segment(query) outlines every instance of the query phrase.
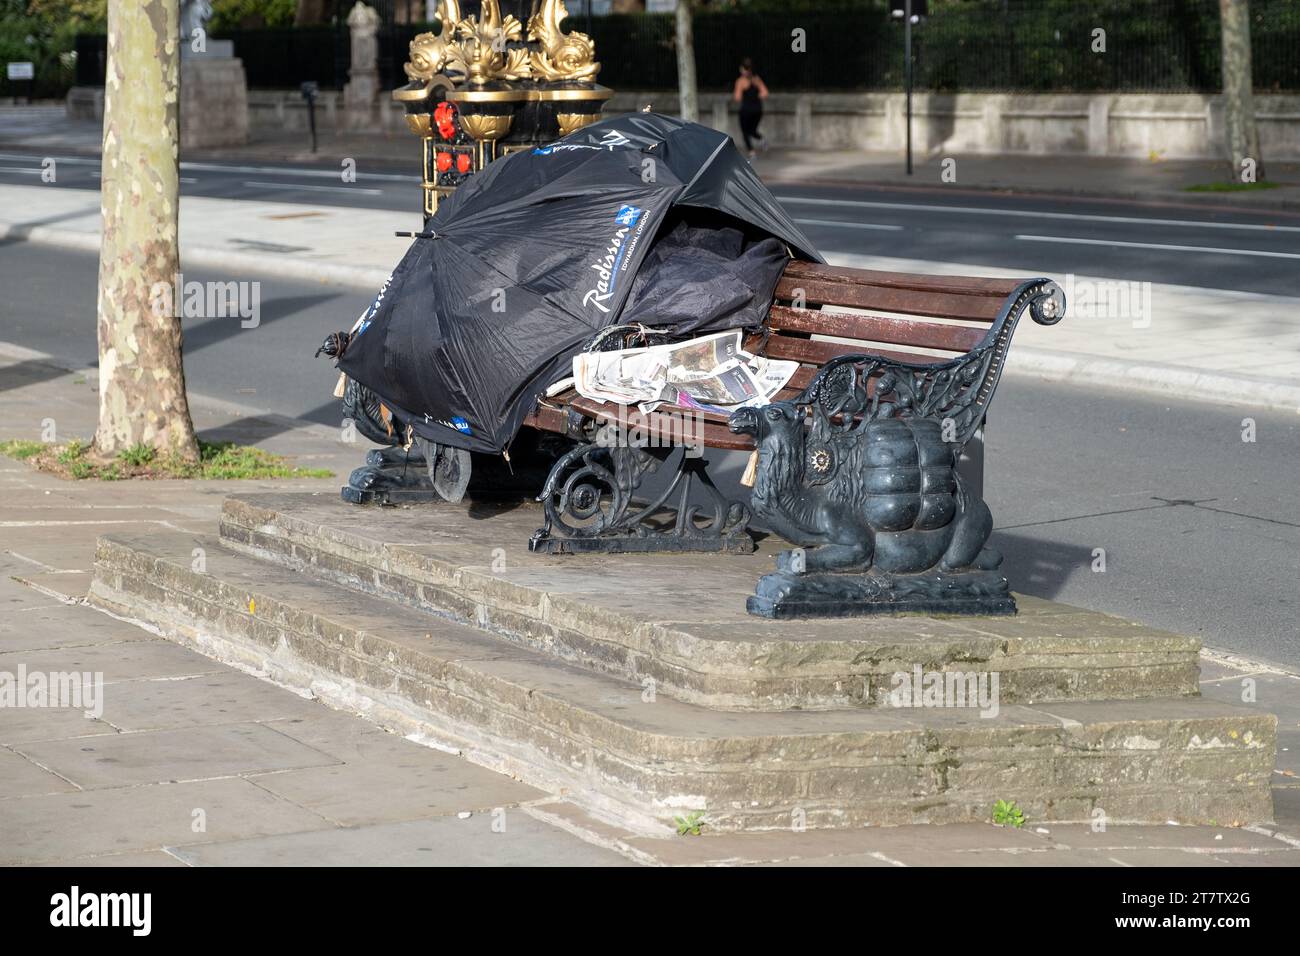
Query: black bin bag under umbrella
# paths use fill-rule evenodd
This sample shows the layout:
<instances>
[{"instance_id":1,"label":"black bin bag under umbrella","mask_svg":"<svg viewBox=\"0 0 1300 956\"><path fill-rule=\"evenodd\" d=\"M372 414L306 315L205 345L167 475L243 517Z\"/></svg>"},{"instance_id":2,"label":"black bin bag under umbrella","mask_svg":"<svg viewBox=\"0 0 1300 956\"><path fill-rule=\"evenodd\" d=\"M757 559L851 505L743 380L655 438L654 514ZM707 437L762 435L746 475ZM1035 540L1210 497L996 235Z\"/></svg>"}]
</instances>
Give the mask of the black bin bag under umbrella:
<instances>
[{"instance_id":1,"label":"black bin bag under umbrella","mask_svg":"<svg viewBox=\"0 0 1300 956\"><path fill-rule=\"evenodd\" d=\"M571 360L602 329L628 319L683 335L758 325L768 309L777 280L789 257L823 261L724 134L670 117L641 112L596 123L551 144L497 160L439 206L426 238L416 239L348 340L337 365L344 373L371 390L419 436L437 445L476 452L503 453L545 388L571 373Z\"/></svg>"}]
</instances>

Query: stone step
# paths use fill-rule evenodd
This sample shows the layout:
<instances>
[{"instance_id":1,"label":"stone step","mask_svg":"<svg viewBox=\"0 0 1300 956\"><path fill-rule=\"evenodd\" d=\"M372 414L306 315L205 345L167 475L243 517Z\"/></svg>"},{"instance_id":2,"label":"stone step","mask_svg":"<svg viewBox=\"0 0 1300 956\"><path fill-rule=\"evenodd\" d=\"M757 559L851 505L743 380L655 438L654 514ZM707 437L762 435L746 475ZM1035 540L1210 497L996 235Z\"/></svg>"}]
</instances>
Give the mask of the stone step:
<instances>
[{"instance_id":1,"label":"stone step","mask_svg":"<svg viewBox=\"0 0 1300 956\"><path fill-rule=\"evenodd\" d=\"M918 616L779 622L747 614L744 599L783 543L773 538L760 542L757 555L643 554L549 556L527 552L527 538L541 522L540 508L524 506L492 514L489 520L460 504L365 510L339 502L335 496L304 494L237 495L225 501L220 533L231 545L344 585L471 624L584 668L635 681L653 681L659 694L718 709L751 710L825 709L879 704L901 672L996 672L1003 703L1174 697L1198 694L1200 640L1150 628L1114 617L1021 595L1019 616L995 618Z\"/></svg>"},{"instance_id":2,"label":"stone step","mask_svg":"<svg viewBox=\"0 0 1300 956\"><path fill-rule=\"evenodd\" d=\"M371 718L395 730L458 749L472 760L566 795L601 817L649 832L661 831L676 816L698 811L711 829L837 827L987 820L996 799L1015 800L1032 821L1090 821L1100 813L1112 822L1253 822L1271 819L1270 777L1275 756L1276 718L1201 698L1111 702L1066 702L1036 707L1004 703L988 718L969 708L857 708L740 713L716 710L654 694L641 684L565 663L549 653L229 549L217 537L152 532L99 539L91 600L213 657Z\"/></svg>"}]
</instances>

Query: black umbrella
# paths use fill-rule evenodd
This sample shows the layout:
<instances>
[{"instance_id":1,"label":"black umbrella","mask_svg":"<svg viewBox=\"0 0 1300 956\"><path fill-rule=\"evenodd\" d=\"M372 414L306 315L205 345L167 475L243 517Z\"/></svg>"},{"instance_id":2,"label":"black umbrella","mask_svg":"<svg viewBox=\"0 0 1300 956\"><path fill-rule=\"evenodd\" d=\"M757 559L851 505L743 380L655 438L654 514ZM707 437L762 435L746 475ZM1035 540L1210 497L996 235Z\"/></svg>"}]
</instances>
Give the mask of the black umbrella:
<instances>
[{"instance_id":1,"label":"black umbrella","mask_svg":"<svg viewBox=\"0 0 1300 956\"><path fill-rule=\"evenodd\" d=\"M662 326L676 334L759 325L788 256L821 261L812 244L790 220L725 134L660 114L639 113L599 122L551 144L498 160L441 204L426 237L414 242L348 341L338 367L377 395L422 437L434 443L481 452L503 452L544 389L569 373L572 358L602 329L623 319Z\"/></svg>"}]
</instances>

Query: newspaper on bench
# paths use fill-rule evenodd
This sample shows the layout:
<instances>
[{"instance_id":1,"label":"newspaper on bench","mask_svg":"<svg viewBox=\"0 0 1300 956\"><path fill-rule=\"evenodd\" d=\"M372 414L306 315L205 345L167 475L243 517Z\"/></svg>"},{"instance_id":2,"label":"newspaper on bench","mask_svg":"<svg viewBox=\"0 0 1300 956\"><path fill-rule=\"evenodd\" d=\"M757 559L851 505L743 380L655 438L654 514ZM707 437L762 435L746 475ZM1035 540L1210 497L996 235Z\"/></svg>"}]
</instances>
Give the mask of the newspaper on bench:
<instances>
[{"instance_id":1,"label":"newspaper on bench","mask_svg":"<svg viewBox=\"0 0 1300 956\"><path fill-rule=\"evenodd\" d=\"M634 405L647 413L666 402L681 407L727 415L741 407L767 405L788 383L798 368L798 362L780 362L742 350L740 328L684 342L617 351L583 352L573 357L573 378L552 385L551 395L570 386L592 401Z\"/></svg>"},{"instance_id":2,"label":"newspaper on bench","mask_svg":"<svg viewBox=\"0 0 1300 956\"><path fill-rule=\"evenodd\" d=\"M637 405L645 414L664 404L728 415L738 407L767 405L792 377L798 366L798 362L773 360L743 351L741 330L733 330L673 344L604 352L585 352L573 357L573 378L557 384L549 392L572 386L582 395L595 401Z\"/></svg>"}]
</instances>

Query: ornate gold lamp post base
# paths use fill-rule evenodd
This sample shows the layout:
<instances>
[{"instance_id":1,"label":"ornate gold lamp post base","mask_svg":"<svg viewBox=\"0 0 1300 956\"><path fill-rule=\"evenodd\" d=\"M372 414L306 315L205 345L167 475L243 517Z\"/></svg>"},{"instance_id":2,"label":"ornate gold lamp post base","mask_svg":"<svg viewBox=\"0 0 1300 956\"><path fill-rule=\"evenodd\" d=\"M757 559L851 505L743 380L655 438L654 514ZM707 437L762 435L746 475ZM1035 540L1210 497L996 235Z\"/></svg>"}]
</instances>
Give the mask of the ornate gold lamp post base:
<instances>
[{"instance_id":1,"label":"ornate gold lamp post base","mask_svg":"<svg viewBox=\"0 0 1300 956\"><path fill-rule=\"evenodd\" d=\"M555 140L597 120L612 91L593 82L600 68L591 39L582 33L562 33L559 25L568 15L563 0L504 3L508 6L536 8L526 27L514 13L503 14L500 0L482 0L477 14L463 15L459 0L441 0L439 7L440 32L417 35L410 45L410 60L404 67L410 82L391 95L406 107L408 127L422 140L423 210L426 220L435 214L440 199L497 158Z\"/></svg>"}]
</instances>

